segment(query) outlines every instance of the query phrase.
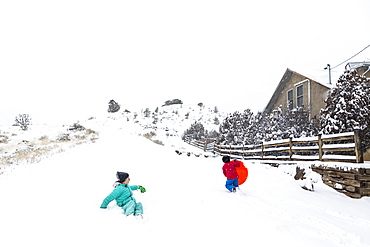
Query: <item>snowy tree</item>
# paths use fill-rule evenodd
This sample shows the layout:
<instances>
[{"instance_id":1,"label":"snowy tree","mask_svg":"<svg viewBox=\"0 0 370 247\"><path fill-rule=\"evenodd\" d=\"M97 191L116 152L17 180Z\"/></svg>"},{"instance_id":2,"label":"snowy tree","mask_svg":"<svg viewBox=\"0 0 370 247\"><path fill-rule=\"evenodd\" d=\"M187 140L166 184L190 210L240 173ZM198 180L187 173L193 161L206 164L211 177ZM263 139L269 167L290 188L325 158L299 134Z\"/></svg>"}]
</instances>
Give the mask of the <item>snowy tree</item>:
<instances>
[{"instance_id":1,"label":"snowy tree","mask_svg":"<svg viewBox=\"0 0 370 247\"><path fill-rule=\"evenodd\" d=\"M314 136L318 135L319 129L318 123L317 123L316 119L310 119L309 116L308 112L301 107L300 108L291 110L287 109L287 115L289 132L288 133L289 137L299 138L300 137L307 137Z\"/></svg>"},{"instance_id":2,"label":"snowy tree","mask_svg":"<svg viewBox=\"0 0 370 247\"><path fill-rule=\"evenodd\" d=\"M363 136L363 148L365 149L369 148L370 126L370 100L369 91L370 79L360 75L354 70L350 71L346 71L338 80L336 87L330 91L326 100L326 107L321 112L320 121L322 134L331 134L349 132L358 129L362 130Z\"/></svg>"},{"instance_id":3,"label":"snowy tree","mask_svg":"<svg viewBox=\"0 0 370 247\"><path fill-rule=\"evenodd\" d=\"M31 119L29 115L30 114L19 114L15 119L16 124L18 127L19 125L21 129L25 131L26 130L27 130L29 125L31 125Z\"/></svg>"},{"instance_id":4,"label":"snowy tree","mask_svg":"<svg viewBox=\"0 0 370 247\"><path fill-rule=\"evenodd\" d=\"M219 112L218 107L216 105L214 108L214 112L217 113Z\"/></svg>"},{"instance_id":5,"label":"snowy tree","mask_svg":"<svg viewBox=\"0 0 370 247\"><path fill-rule=\"evenodd\" d=\"M208 138L216 138L220 135L219 134L217 131L213 130L211 130L211 132L210 130L206 136Z\"/></svg>"},{"instance_id":6,"label":"snowy tree","mask_svg":"<svg viewBox=\"0 0 370 247\"><path fill-rule=\"evenodd\" d=\"M284 139L288 138L287 133L288 128L287 124L287 120L285 117L283 110L280 106L271 113L268 117L268 119L270 123L270 127L268 133L265 138L267 140L265 141Z\"/></svg>"},{"instance_id":7,"label":"snowy tree","mask_svg":"<svg viewBox=\"0 0 370 247\"><path fill-rule=\"evenodd\" d=\"M110 100L110 102L108 104L108 112L110 113L114 113L119 111L120 110L120 106L116 101L112 100Z\"/></svg>"},{"instance_id":8,"label":"snowy tree","mask_svg":"<svg viewBox=\"0 0 370 247\"><path fill-rule=\"evenodd\" d=\"M182 104L184 103L180 100L178 99L174 99L172 100L168 100L164 102L166 103L162 106L167 106L177 104Z\"/></svg>"},{"instance_id":9,"label":"snowy tree","mask_svg":"<svg viewBox=\"0 0 370 247\"><path fill-rule=\"evenodd\" d=\"M284 139L288 139L290 137L303 137L317 135L317 128L314 123L314 121L309 119L308 113L301 108L292 110L279 107L270 114L268 115L263 112L258 112L255 116L252 111L248 109L242 113L236 112L230 115L221 123L219 128L220 134L217 140L217 144L249 145L257 145L265 141Z\"/></svg>"},{"instance_id":10,"label":"snowy tree","mask_svg":"<svg viewBox=\"0 0 370 247\"><path fill-rule=\"evenodd\" d=\"M192 139L199 140L205 138L207 134L203 125L203 124L199 122L194 122L196 123L192 124L190 128L185 131L182 137L182 138L184 141L186 137L191 137Z\"/></svg>"},{"instance_id":11,"label":"snowy tree","mask_svg":"<svg viewBox=\"0 0 370 247\"><path fill-rule=\"evenodd\" d=\"M269 132L266 136L266 140L272 140L287 139L291 137L295 138L311 136L317 135L318 129L314 122L314 120L309 118L308 112L301 107L296 109L289 109L289 106L282 110L282 107L279 107L271 113L269 117L270 127Z\"/></svg>"},{"instance_id":12,"label":"snowy tree","mask_svg":"<svg viewBox=\"0 0 370 247\"><path fill-rule=\"evenodd\" d=\"M245 139L248 139L249 131L252 119L253 119L253 112L248 109L243 113L237 112L233 112L235 113L229 115L220 125L219 130L220 134L217 140L217 143L222 144L226 144L239 145L248 144L248 141Z\"/></svg>"},{"instance_id":13,"label":"snowy tree","mask_svg":"<svg viewBox=\"0 0 370 247\"><path fill-rule=\"evenodd\" d=\"M150 117L151 112L149 108L146 108L144 112L142 113L144 113L144 117Z\"/></svg>"},{"instance_id":14,"label":"snowy tree","mask_svg":"<svg viewBox=\"0 0 370 247\"><path fill-rule=\"evenodd\" d=\"M215 125L219 125L220 123L219 119L216 117L213 119Z\"/></svg>"}]
</instances>

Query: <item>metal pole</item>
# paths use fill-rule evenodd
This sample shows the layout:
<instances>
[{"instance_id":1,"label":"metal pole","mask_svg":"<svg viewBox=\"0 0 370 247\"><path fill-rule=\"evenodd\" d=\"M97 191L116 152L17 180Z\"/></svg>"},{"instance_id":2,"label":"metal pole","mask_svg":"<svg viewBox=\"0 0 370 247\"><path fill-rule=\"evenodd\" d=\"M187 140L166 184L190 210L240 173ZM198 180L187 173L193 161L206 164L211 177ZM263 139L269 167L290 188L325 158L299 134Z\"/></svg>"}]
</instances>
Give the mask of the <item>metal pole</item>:
<instances>
[{"instance_id":1,"label":"metal pole","mask_svg":"<svg viewBox=\"0 0 370 247\"><path fill-rule=\"evenodd\" d=\"M327 67L323 68L326 70L327 68L329 71L329 84L331 84L331 69L330 64L327 64Z\"/></svg>"}]
</instances>

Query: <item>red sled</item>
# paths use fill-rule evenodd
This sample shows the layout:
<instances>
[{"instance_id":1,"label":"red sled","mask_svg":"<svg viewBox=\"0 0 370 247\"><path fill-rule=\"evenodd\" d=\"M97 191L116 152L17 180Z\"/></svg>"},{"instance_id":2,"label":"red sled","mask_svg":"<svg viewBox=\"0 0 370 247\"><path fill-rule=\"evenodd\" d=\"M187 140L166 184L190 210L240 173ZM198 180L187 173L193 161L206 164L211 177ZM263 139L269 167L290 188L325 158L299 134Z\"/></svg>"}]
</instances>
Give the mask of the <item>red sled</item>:
<instances>
[{"instance_id":1,"label":"red sled","mask_svg":"<svg viewBox=\"0 0 370 247\"><path fill-rule=\"evenodd\" d=\"M238 160L237 162L241 165L239 167L235 167L238 174L238 184L241 185L247 180L248 176L248 169L244 166L243 162Z\"/></svg>"}]
</instances>

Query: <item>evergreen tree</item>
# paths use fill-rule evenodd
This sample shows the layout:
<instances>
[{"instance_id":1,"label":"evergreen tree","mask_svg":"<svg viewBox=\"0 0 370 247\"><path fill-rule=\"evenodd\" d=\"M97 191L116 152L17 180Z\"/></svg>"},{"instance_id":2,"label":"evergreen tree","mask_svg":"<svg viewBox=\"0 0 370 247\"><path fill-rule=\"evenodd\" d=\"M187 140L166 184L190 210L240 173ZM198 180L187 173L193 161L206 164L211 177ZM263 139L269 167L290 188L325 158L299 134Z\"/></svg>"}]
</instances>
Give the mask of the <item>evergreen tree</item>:
<instances>
[{"instance_id":1,"label":"evergreen tree","mask_svg":"<svg viewBox=\"0 0 370 247\"><path fill-rule=\"evenodd\" d=\"M321 112L320 121L322 134L331 134L349 132L359 128L363 133L363 148L365 149L369 148L370 127L370 99L369 92L370 79L358 74L355 70L347 71L342 75L340 77L335 88L330 91L326 101L326 107Z\"/></svg>"},{"instance_id":2,"label":"evergreen tree","mask_svg":"<svg viewBox=\"0 0 370 247\"><path fill-rule=\"evenodd\" d=\"M202 139L206 137L207 133L204 128L203 124L199 122L194 122L196 123L192 124L190 128L186 130L185 131L182 137L182 138L184 141L186 137L190 137L192 139L198 140Z\"/></svg>"},{"instance_id":3,"label":"evergreen tree","mask_svg":"<svg viewBox=\"0 0 370 247\"><path fill-rule=\"evenodd\" d=\"M246 144L249 145L257 145L266 140L266 136L270 128L270 123L265 113L263 112L258 112L257 114L252 117L249 129L248 137L246 140Z\"/></svg>"},{"instance_id":4,"label":"evergreen tree","mask_svg":"<svg viewBox=\"0 0 370 247\"><path fill-rule=\"evenodd\" d=\"M217 106L215 106L214 111L216 113L220 112L219 111Z\"/></svg>"},{"instance_id":5,"label":"evergreen tree","mask_svg":"<svg viewBox=\"0 0 370 247\"><path fill-rule=\"evenodd\" d=\"M174 100L169 100L165 101L164 105L162 106L167 106L177 104L183 104L183 102L181 100L177 99L172 99Z\"/></svg>"},{"instance_id":6,"label":"evergreen tree","mask_svg":"<svg viewBox=\"0 0 370 247\"><path fill-rule=\"evenodd\" d=\"M314 121L309 118L308 112L301 107L297 109L289 109L289 106L284 109L280 107L269 116L270 126L270 134L267 135L266 139L271 140L287 139L291 137L296 138L317 135L318 129L315 125Z\"/></svg>"},{"instance_id":7,"label":"evergreen tree","mask_svg":"<svg viewBox=\"0 0 370 247\"><path fill-rule=\"evenodd\" d=\"M238 145L257 145L263 142L272 140L287 139L290 137L303 137L317 135L317 128L312 120L309 119L308 113L301 108L292 110L279 108L275 110L267 116L264 112L259 112L255 115L248 109L243 113L235 112L234 114L230 114L220 125L219 130L219 136L217 140L217 144Z\"/></svg>"},{"instance_id":8,"label":"evergreen tree","mask_svg":"<svg viewBox=\"0 0 370 247\"><path fill-rule=\"evenodd\" d=\"M114 113L119 111L120 110L120 106L116 101L112 100L110 100L110 102L108 104L108 112L110 113Z\"/></svg>"},{"instance_id":9,"label":"evergreen tree","mask_svg":"<svg viewBox=\"0 0 370 247\"><path fill-rule=\"evenodd\" d=\"M213 120L215 125L219 125L220 123L219 119L216 117L215 116L214 120Z\"/></svg>"},{"instance_id":10,"label":"evergreen tree","mask_svg":"<svg viewBox=\"0 0 370 247\"><path fill-rule=\"evenodd\" d=\"M253 117L253 112L248 109L243 113L237 112L233 112L235 113L229 115L220 125L219 130L219 136L216 143L222 144L226 144L239 145L248 144L249 135L249 131Z\"/></svg>"},{"instance_id":11,"label":"evergreen tree","mask_svg":"<svg viewBox=\"0 0 370 247\"><path fill-rule=\"evenodd\" d=\"M146 108L144 112L142 113L144 113L144 117L150 117L151 111L150 112L149 108Z\"/></svg>"},{"instance_id":12,"label":"evergreen tree","mask_svg":"<svg viewBox=\"0 0 370 247\"><path fill-rule=\"evenodd\" d=\"M270 123L270 128L265 138L267 140L265 141L284 139L288 138L288 124L282 109L281 106L276 109L268 116L268 120Z\"/></svg>"}]
</instances>

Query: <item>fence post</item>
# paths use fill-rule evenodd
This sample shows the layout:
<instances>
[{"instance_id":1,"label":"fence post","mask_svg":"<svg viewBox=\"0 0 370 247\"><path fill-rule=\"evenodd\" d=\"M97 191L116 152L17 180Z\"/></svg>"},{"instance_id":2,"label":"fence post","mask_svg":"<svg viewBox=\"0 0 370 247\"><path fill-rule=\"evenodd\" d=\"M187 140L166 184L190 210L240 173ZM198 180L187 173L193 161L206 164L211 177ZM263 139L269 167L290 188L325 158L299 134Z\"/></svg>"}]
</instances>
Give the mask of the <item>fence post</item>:
<instances>
[{"instance_id":1,"label":"fence post","mask_svg":"<svg viewBox=\"0 0 370 247\"><path fill-rule=\"evenodd\" d=\"M289 160L292 160L293 153L292 149L293 145L293 140L292 142L293 138L291 136L289 139L289 157L290 155Z\"/></svg>"},{"instance_id":2,"label":"fence post","mask_svg":"<svg viewBox=\"0 0 370 247\"><path fill-rule=\"evenodd\" d=\"M264 146L262 141L261 146L261 158L263 161L264 157Z\"/></svg>"},{"instance_id":3,"label":"fence post","mask_svg":"<svg viewBox=\"0 0 370 247\"><path fill-rule=\"evenodd\" d=\"M204 143L203 147L205 153L207 150L207 141L205 138Z\"/></svg>"},{"instance_id":4,"label":"fence post","mask_svg":"<svg viewBox=\"0 0 370 247\"><path fill-rule=\"evenodd\" d=\"M323 157L322 159L323 155L323 151L322 146L323 146L322 137L321 139L322 134L319 134L318 137L319 154L319 161L322 161Z\"/></svg>"},{"instance_id":5,"label":"fence post","mask_svg":"<svg viewBox=\"0 0 370 247\"><path fill-rule=\"evenodd\" d=\"M354 130L354 135L355 149L356 159L356 163L363 163L363 154L361 140L361 134L359 129L355 129L357 130Z\"/></svg>"}]
</instances>

